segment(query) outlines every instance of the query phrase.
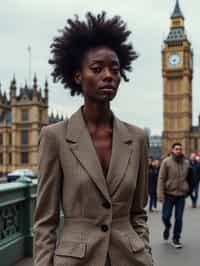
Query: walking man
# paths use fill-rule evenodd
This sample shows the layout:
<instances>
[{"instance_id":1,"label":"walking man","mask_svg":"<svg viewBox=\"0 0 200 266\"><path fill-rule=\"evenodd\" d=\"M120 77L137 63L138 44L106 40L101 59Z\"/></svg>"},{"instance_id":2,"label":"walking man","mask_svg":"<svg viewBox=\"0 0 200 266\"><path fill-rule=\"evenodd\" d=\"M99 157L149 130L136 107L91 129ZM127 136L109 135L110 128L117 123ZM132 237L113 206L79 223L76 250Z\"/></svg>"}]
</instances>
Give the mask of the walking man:
<instances>
[{"instance_id":1,"label":"walking man","mask_svg":"<svg viewBox=\"0 0 200 266\"><path fill-rule=\"evenodd\" d=\"M187 179L189 168L189 162L184 156L182 150L182 144L177 142L172 145L171 155L164 159L161 165L158 180L157 192L158 196L158 200L163 203L162 214L162 218L165 228L163 234L164 240L168 240L170 235L171 221L170 221L172 214L173 208L175 208L175 223L173 228L172 245L176 248L182 248L182 244L180 241L182 229L184 208L185 206L185 199L189 191L189 187Z\"/></svg>"},{"instance_id":2,"label":"walking man","mask_svg":"<svg viewBox=\"0 0 200 266\"><path fill-rule=\"evenodd\" d=\"M197 206L198 194L199 190L200 172L200 164L196 159L196 155L195 153L191 153L190 158L190 169L192 185L191 197L192 203L192 208L196 208Z\"/></svg>"}]
</instances>

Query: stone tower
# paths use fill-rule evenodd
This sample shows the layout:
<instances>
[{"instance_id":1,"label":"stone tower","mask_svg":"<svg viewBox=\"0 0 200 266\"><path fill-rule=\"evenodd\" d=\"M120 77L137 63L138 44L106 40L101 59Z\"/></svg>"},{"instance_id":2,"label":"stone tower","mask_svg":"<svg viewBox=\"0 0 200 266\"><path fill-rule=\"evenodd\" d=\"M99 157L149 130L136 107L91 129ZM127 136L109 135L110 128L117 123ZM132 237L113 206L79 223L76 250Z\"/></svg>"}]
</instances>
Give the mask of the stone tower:
<instances>
[{"instance_id":1,"label":"stone tower","mask_svg":"<svg viewBox=\"0 0 200 266\"><path fill-rule=\"evenodd\" d=\"M17 90L15 77L12 81L10 87L9 97L0 91L0 176L5 175L9 172L18 168L29 168L36 172L38 167L38 140L41 127L48 124L48 84L46 80L43 91L38 87L36 74L33 80L33 85L30 89L26 83L24 87Z\"/></svg>"},{"instance_id":2,"label":"stone tower","mask_svg":"<svg viewBox=\"0 0 200 266\"><path fill-rule=\"evenodd\" d=\"M172 144L177 141L182 143L185 154L188 155L190 151L190 134L192 127L192 90L193 68L193 53L190 41L189 41L185 32L184 19L178 0L176 0L175 8L171 16L171 24L169 33L166 39L165 39L162 51L162 65L163 87L163 99L164 103L163 118L164 122L163 129L163 145L162 150L163 154L169 153Z\"/></svg>"}]
</instances>

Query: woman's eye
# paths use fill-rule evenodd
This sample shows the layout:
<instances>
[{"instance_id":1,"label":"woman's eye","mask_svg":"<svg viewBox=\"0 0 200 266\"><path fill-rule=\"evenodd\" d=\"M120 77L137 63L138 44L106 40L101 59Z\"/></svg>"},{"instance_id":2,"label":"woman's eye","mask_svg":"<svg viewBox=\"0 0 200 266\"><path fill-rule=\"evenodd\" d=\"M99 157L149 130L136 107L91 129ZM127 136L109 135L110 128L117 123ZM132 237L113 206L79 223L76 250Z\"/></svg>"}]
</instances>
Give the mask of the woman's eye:
<instances>
[{"instance_id":1,"label":"woman's eye","mask_svg":"<svg viewBox=\"0 0 200 266\"><path fill-rule=\"evenodd\" d=\"M93 67L92 70L94 73L100 73L101 71L101 67Z\"/></svg>"},{"instance_id":2,"label":"woman's eye","mask_svg":"<svg viewBox=\"0 0 200 266\"><path fill-rule=\"evenodd\" d=\"M120 71L120 69L118 68L113 68L112 71L114 74L118 74Z\"/></svg>"}]
</instances>

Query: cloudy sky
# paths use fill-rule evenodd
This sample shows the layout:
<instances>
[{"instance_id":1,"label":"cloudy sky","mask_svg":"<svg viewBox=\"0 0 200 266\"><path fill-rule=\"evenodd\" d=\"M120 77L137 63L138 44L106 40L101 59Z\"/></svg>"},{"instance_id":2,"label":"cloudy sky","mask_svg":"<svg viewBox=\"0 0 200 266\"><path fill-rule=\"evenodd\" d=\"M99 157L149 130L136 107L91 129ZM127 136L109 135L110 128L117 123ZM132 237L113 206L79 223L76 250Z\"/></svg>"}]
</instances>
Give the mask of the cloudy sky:
<instances>
[{"instance_id":1,"label":"cloudy sky","mask_svg":"<svg viewBox=\"0 0 200 266\"><path fill-rule=\"evenodd\" d=\"M109 16L119 14L127 23L128 27L132 32L130 39L140 56L133 64L133 71L129 75L130 83L122 83L118 95L112 104L112 108L121 119L125 120L141 127L146 127L150 128L152 134L160 134L162 130L162 87L161 64L161 52L163 41L169 31L170 21L170 17L175 5L175 0L126 0L122 1L112 0L107 1L85 0L0 0L1 4L0 13L1 20L0 27L0 79L2 91L8 91L9 85L14 73L16 77L18 87L23 86L26 80L29 82L29 59L27 47L31 45L32 65L31 63L32 76L36 71L39 85L43 87L46 76L49 82L49 111L61 113L68 116L78 108L82 103L82 97L71 97L67 91L63 89L62 85L52 83L51 72L51 68L48 64L48 60L50 56L50 51L49 46L58 29L62 29L67 19L77 13L82 18L87 11L97 13L103 10L107 11ZM200 1L196 0L180 0L180 5L185 18L185 26L188 37L191 40L194 51L194 70L193 93L193 124L197 124L197 117L200 111L200 77L199 73L200 65L200 50L199 19Z\"/></svg>"}]
</instances>

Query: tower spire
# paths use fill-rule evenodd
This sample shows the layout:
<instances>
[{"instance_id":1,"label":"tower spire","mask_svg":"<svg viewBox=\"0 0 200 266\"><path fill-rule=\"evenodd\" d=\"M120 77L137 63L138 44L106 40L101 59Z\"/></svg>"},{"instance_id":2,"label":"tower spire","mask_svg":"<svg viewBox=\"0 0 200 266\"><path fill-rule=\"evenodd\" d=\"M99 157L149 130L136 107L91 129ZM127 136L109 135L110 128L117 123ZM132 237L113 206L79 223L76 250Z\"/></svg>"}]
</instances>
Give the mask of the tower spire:
<instances>
[{"instance_id":1,"label":"tower spire","mask_svg":"<svg viewBox=\"0 0 200 266\"><path fill-rule=\"evenodd\" d=\"M174 10L171 16L171 18L176 18L180 17L184 18L183 14L180 8L179 1L180 0L176 0L176 2Z\"/></svg>"},{"instance_id":2,"label":"tower spire","mask_svg":"<svg viewBox=\"0 0 200 266\"><path fill-rule=\"evenodd\" d=\"M33 80L33 89L36 90L37 90L37 77L35 72Z\"/></svg>"},{"instance_id":3,"label":"tower spire","mask_svg":"<svg viewBox=\"0 0 200 266\"><path fill-rule=\"evenodd\" d=\"M28 52L28 70L29 74L28 72L29 76L28 74L29 78L29 84L27 86L29 85L29 88L31 88L31 84L32 70L32 64L31 51L31 47L30 44L27 48Z\"/></svg>"},{"instance_id":4,"label":"tower spire","mask_svg":"<svg viewBox=\"0 0 200 266\"><path fill-rule=\"evenodd\" d=\"M166 40L166 42L172 42L174 43L178 41L182 41L187 40L187 37L185 31L184 21L184 17L182 12L180 8L179 1L180 0L176 0L175 8L174 9L171 16L171 25L169 34Z\"/></svg>"},{"instance_id":5,"label":"tower spire","mask_svg":"<svg viewBox=\"0 0 200 266\"><path fill-rule=\"evenodd\" d=\"M15 75L14 73L13 78L10 85L10 98L13 99L16 97L16 80Z\"/></svg>"}]
</instances>

